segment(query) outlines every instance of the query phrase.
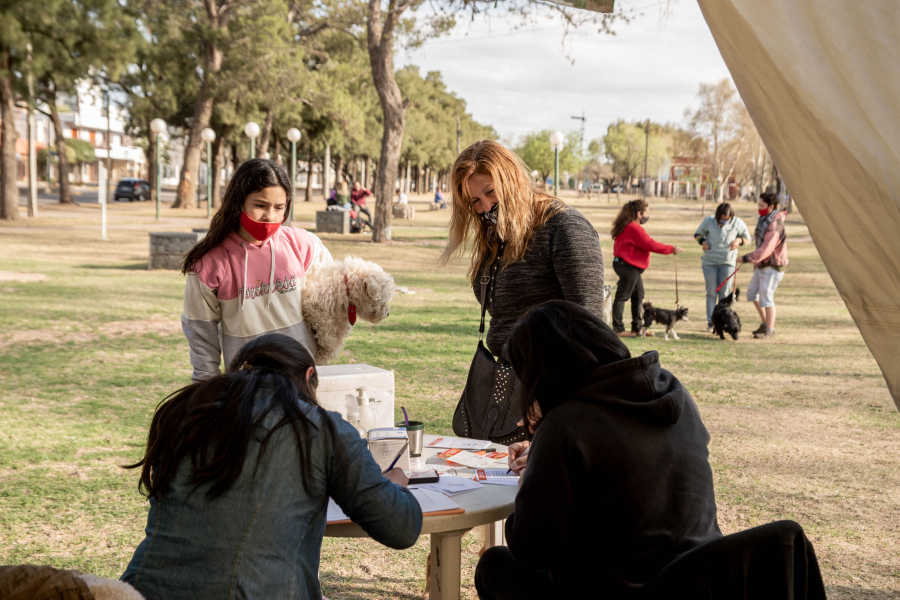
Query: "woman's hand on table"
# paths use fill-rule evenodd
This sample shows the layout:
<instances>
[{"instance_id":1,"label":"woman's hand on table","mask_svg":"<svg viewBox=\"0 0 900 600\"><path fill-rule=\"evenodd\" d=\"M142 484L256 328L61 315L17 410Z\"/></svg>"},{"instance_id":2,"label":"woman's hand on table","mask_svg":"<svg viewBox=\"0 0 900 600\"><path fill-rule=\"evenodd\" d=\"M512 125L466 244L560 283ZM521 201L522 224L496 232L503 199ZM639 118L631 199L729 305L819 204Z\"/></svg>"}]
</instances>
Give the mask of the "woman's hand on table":
<instances>
[{"instance_id":1,"label":"woman's hand on table","mask_svg":"<svg viewBox=\"0 0 900 600\"><path fill-rule=\"evenodd\" d=\"M530 441L524 441L522 442L514 443L508 447L509 451L509 468L516 473L519 474L526 467L528 449L530 446Z\"/></svg>"},{"instance_id":2,"label":"woman's hand on table","mask_svg":"<svg viewBox=\"0 0 900 600\"><path fill-rule=\"evenodd\" d=\"M408 485L408 479L403 470L397 467L395 467L383 475L395 484L399 485L405 489Z\"/></svg>"}]
</instances>

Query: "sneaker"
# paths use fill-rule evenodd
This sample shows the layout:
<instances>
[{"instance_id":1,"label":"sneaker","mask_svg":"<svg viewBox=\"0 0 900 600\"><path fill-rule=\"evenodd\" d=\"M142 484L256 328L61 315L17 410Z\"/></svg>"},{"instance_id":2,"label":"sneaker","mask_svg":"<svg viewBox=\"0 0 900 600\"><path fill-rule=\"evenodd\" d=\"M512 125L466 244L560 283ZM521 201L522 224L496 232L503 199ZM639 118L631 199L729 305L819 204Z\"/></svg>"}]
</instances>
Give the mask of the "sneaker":
<instances>
[{"instance_id":1,"label":"sneaker","mask_svg":"<svg viewBox=\"0 0 900 600\"><path fill-rule=\"evenodd\" d=\"M622 332L617 332L618 337L626 337L630 338L637 337L638 334L636 332L624 331L620 331Z\"/></svg>"},{"instance_id":2,"label":"sneaker","mask_svg":"<svg viewBox=\"0 0 900 600\"><path fill-rule=\"evenodd\" d=\"M772 331L763 331L762 333L754 332L753 337L756 339L770 339L775 337L775 333L773 329Z\"/></svg>"},{"instance_id":3,"label":"sneaker","mask_svg":"<svg viewBox=\"0 0 900 600\"><path fill-rule=\"evenodd\" d=\"M712 324L708 324L706 331L706 333L713 333L714 329L713 325Z\"/></svg>"},{"instance_id":4,"label":"sneaker","mask_svg":"<svg viewBox=\"0 0 900 600\"><path fill-rule=\"evenodd\" d=\"M765 323L762 323L757 329L752 332L754 335L757 334L765 333L767 328Z\"/></svg>"}]
</instances>

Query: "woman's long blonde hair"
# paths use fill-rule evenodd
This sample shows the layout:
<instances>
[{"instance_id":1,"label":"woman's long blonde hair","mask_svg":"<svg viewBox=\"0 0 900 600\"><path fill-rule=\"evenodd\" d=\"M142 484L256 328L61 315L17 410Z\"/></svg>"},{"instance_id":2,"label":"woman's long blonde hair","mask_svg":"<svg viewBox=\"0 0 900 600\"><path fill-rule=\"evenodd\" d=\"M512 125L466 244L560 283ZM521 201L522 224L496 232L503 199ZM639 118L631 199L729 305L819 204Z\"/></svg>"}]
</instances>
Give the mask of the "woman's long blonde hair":
<instances>
[{"instance_id":1,"label":"woman's long blonde hair","mask_svg":"<svg viewBox=\"0 0 900 600\"><path fill-rule=\"evenodd\" d=\"M496 258L501 240L505 245L502 263L504 267L522 259L535 232L550 218L567 209L563 203L533 187L524 164L516 154L497 142L490 140L481 140L466 148L455 161L451 173L452 208L448 243L440 259L443 264L472 245L472 259L468 275L470 282L474 282L480 265ZM474 209L468 190L468 180L474 174L486 174L492 177L498 204L496 235L489 240L480 215Z\"/></svg>"}]
</instances>

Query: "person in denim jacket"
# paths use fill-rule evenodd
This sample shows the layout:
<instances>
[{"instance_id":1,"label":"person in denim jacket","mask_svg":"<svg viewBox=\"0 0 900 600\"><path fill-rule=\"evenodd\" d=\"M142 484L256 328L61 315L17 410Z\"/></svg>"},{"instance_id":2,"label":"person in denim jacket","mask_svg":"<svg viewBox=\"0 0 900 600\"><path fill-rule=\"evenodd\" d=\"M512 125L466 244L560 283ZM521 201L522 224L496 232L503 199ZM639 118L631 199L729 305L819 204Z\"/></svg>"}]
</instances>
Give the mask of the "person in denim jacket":
<instances>
[{"instance_id":1,"label":"person in denim jacket","mask_svg":"<svg viewBox=\"0 0 900 600\"><path fill-rule=\"evenodd\" d=\"M145 456L131 468L141 467L140 486L150 501L145 538L138 546L121 579L136 588L148 600L210 598L322 598L317 574L329 496L376 541L395 549L412 547L420 534L423 516L418 503L406 487L407 479L399 468L383 475L357 432L336 413L324 411L315 401L317 377L313 358L301 343L281 334L267 334L247 343L236 356L228 373L183 388L161 404L152 420Z\"/></svg>"}]
</instances>

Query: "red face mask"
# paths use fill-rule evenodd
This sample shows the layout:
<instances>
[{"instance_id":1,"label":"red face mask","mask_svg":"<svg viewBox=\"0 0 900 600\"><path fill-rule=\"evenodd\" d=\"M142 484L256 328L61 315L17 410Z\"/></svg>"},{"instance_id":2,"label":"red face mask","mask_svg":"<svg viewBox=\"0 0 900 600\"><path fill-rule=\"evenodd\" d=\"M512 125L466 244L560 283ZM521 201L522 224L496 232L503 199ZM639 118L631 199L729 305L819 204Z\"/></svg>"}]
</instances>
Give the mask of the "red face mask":
<instances>
[{"instance_id":1,"label":"red face mask","mask_svg":"<svg viewBox=\"0 0 900 600\"><path fill-rule=\"evenodd\" d=\"M274 222L259 222L252 219L242 210L240 217L240 223L251 236L258 241L263 242L276 233L280 227L282 223Z\"/></svg>"},{"instance_id":2,"label":"red face mask","mask_svg":"<svg viewBox=\"0 0 900 600\"><path fill-rule=\"evenodd\" d=\"M768 208L765 209L759 209L758 212L760 216L765 216L770 213L770 209Z\"/></svg>"}]
</instances>

